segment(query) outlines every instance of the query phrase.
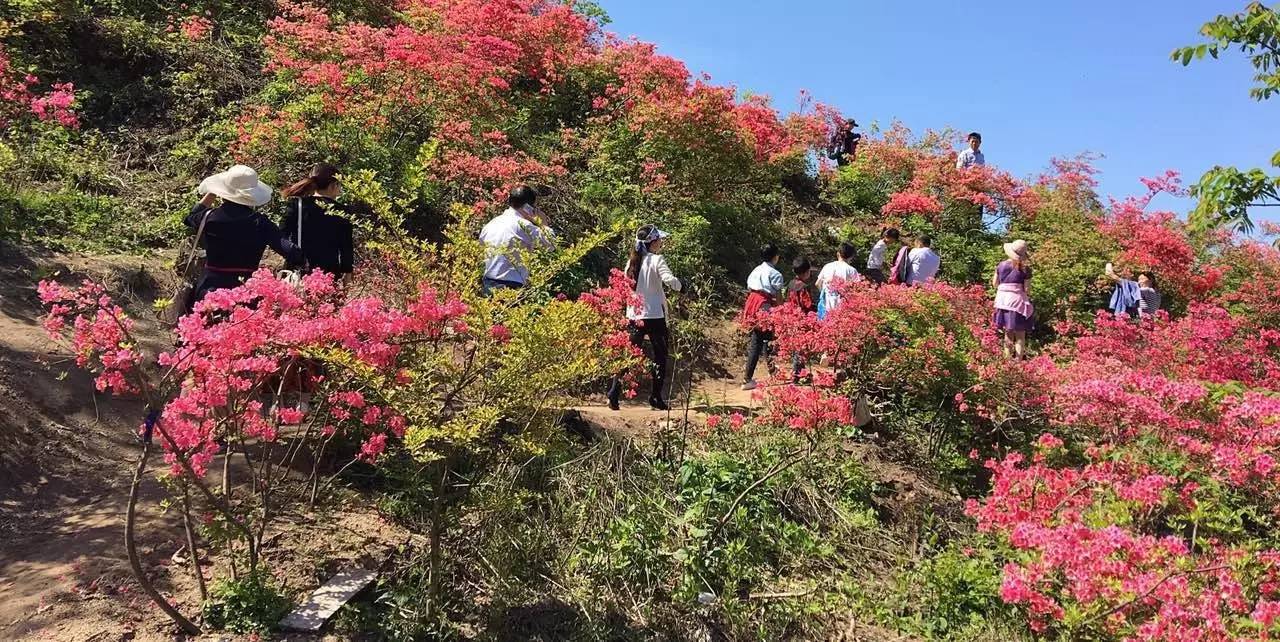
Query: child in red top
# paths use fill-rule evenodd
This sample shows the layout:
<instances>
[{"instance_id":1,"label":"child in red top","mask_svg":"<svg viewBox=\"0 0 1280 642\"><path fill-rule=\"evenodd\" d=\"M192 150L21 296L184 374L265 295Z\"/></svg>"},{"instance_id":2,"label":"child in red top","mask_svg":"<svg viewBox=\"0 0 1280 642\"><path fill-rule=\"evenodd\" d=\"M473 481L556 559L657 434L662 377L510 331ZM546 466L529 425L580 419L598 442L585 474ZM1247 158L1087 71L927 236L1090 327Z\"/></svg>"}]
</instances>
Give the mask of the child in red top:
<instances>
[{"instance_id":1,"label":"child in red top","mask_svg":"<svg viewBox=\"0 0 1280 642\"><path fill-rule=\"evenodd\" d=\"M798 307L807 314L816 313L817 307L808 281L812 276L812 266L806 257L799 257L793 261L792 265L795 277L787 286L787 300ZM793 381L798 380L806 364L799 353L792 353Z\"/></svg>"}]
</instances>

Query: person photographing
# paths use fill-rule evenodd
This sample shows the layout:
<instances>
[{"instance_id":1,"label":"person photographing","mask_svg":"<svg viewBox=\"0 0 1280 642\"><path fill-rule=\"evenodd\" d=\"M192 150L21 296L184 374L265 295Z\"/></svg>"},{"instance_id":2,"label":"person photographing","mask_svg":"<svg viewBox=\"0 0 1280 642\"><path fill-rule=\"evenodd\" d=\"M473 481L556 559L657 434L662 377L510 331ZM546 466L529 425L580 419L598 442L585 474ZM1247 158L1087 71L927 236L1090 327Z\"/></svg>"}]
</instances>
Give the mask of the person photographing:
<instances>
[{"instance_id":1,"label":"person photographing","mask_svg":"<svg viewBox=\"0 0 1280 642\"><path fill-rule=\"evenodd\" d=\"M538 249L554 249L554 233L548 225L546 217L535 205L538 195L532 187L522 185L513 189L508 196L508 207L503 213L491 220L482 228L479 239L487 248L484 274L482 278L482 290L487 297L499 289L521 289L527 284L530 274L522 259L522 252Z\"/></svg>"}]
</instances>

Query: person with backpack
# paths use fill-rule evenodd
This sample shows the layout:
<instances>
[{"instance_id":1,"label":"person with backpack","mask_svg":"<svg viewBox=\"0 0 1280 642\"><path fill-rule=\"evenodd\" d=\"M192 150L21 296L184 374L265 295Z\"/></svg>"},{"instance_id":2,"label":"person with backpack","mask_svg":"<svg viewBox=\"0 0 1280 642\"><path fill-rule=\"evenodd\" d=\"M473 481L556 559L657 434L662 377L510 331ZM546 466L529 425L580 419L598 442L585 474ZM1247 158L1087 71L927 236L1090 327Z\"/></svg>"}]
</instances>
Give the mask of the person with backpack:
<instances>
[{"instance_id":1,"label":"person with backpack","mask_svg":"<svg viewBox=\"0 0 1280 642\"><path fill-rule=\"evenodd\" d=\"M884 271L886 260L886 254L890 245L898 245L900 241L900 231L895 228L886 228L881 233L881 237L873 247L868 257L865 274L870 281L876 285L885 284L889 280Z\"/></svg>"},{"instance_id":2,"label":"person with backpack","mask_svg":"<svg viewBox=\"0 0 1280 642\"><path fill-rule=\"evenodd\" d=\"M664 396L669 354L669 338L667 321L668 305L665 289L681 292L682 284L673 273L661 253L663 245L669 234L650 224L639 228L625 269L626 275L636 283L634 302L627 307L626 313L631 344L641 348L646 338L650 344L649 363L652 385L649 400L650 406L656 410L669 410ZM622 386L620 377L614 377L607 394L610 409L619 411Z\"/></svg>"},{"instance_id":3,"label":"person with backpack","mask_svg":"<svg viewBox=\"0 0 1280 642\"><path fill-rule=\"evenodd\" d=\"M856 160L857 147L863 135L853 130L859 126L854 119L848 119L837 131L833 137L830 146L829 157L835 161L839 167L847 166Z\"/></svg>"},{"instance_id":4,"label":"person with backpack","mask_svg":"<svg viewBox=\"0 0 1280 642\"><path fill-rule=\"evenodd\" d=\"M912 248L910 244L906 243L902 243L895 254L888 276L888 282L891 284L906 284L910 282L911 264L909 257Z\"/></svg>"},{"instance_id":5,"label":"person with backpack","mask_svg":"<svg viewBox=\"0 0 1280 642\"><path fill-rule=\"evenodd\" d=\"M243 165L236 165L224 172L208 177L199 185L198 192L204 196L184 219L184 224L197 232L197 243L206 249L206 266L187 304L187 313L210 292L237 287L258 269L265 251L269 247L289 261L298 262L305 260L303 253L283 234L278 226L257 210L269 202L273 192L272 188L261 182L255 170Z\"/></svg>"},{"instance_id":6,"label":"person with backpack","mask_svg":"<svg viewBox=\"0 0 1280 642\"><path fill-rule=\"evenodd\" d=\"M282 190L281 195L287 199L283 228L290 241L301 249L304 256L304 261L286 263L286 268L306 272L318 269L343 279L352 273L354 263L352 222L338 213L349 213L349 208L337 201L342 192L338 168L322 162L313 167L308 177Z\"/></svg>"}]
</instances>

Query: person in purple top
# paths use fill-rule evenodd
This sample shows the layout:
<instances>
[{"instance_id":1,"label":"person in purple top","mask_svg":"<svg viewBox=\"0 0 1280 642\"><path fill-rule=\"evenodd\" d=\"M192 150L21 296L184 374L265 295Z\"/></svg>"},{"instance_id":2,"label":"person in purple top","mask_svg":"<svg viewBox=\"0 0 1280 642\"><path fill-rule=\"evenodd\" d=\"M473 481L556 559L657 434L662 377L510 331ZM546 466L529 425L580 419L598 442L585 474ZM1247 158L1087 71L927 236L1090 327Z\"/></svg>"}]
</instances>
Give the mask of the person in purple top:
<instances>
[{"instance_id":1,"label":"person in purple top","mask_svg":"<svg viewBox=\"0 0 1280 642\"><path fill-rule=\"evenodd\" d=\"M1033 274L1028 264L1029 250L1026 240L1016 240L1003 246L1009 258L997 266L992 282L996 291L994 305L993 323L996 329L1002 332L1005 357L1025 358L1026 350L1026 333L1033 328L1034 309L1029 296L1029 282Z\"/></svg>"}]
</instances>

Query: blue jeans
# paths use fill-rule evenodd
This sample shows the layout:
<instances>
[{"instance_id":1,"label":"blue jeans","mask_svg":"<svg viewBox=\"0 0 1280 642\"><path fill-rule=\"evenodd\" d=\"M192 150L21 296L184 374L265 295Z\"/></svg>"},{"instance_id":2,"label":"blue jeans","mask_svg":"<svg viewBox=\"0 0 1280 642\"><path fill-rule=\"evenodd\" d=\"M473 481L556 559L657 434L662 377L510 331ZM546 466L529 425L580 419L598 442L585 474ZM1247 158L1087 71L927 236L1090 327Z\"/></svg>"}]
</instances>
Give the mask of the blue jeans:
<instances>
[{"instance_id":1,"label":"blue jeans","mask_svg":"<svg viewBox=\"0 0 1280 642\"><path fill-rule=\"evenodd\" d=\"M484 277L482 280L482 292L485 297L491 296L494 290L503 289L522 289L525 284L518 282L495 279Z\"/></svg>"}]
</instances>

